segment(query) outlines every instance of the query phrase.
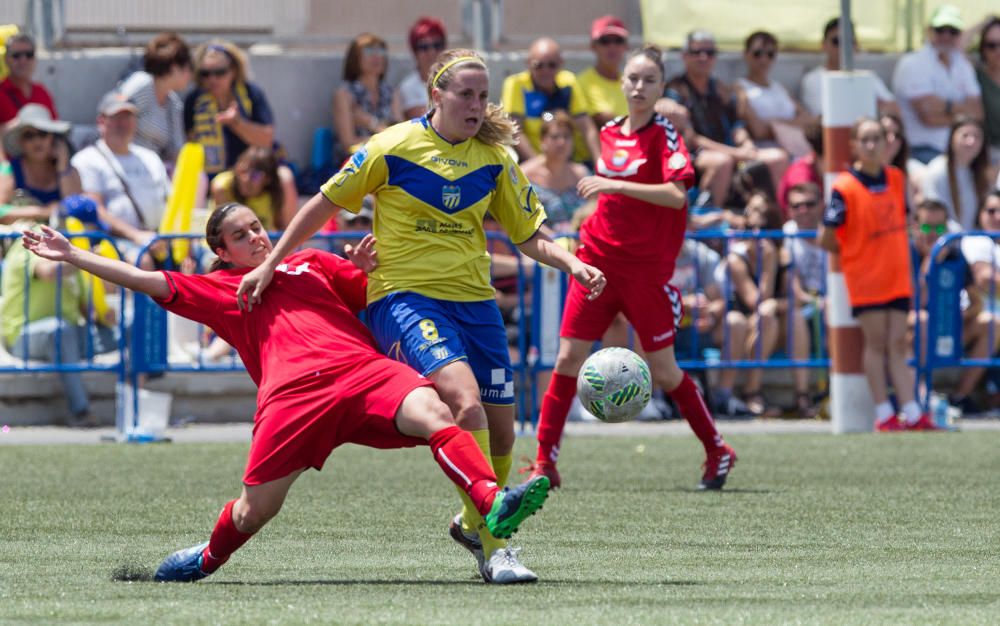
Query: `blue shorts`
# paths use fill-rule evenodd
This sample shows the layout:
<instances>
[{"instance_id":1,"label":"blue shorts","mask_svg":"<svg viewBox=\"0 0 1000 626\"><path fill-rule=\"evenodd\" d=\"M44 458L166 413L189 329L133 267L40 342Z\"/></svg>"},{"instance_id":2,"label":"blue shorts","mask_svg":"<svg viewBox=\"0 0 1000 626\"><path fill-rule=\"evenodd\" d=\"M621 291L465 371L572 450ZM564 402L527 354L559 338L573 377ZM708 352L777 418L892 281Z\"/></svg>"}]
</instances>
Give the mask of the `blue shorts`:
<instances>
[{"instance_id":1,"label":"blue shorts","mask_svg":"<svg viewBox=\"0 0 1000 626\"><path fill-rule=\"evenodd\" d=\"M397 292L389 295L369 305L368 310L371 328L381 350L391 358L409 365L426 377L452 361L467 360L480 387L481 401L485 404L507 406L514 404L513 373L509 354L505 328L499 309L494 300L471 302L455 302L435 299L411 292Z\"/></svg>"}]
</instances>

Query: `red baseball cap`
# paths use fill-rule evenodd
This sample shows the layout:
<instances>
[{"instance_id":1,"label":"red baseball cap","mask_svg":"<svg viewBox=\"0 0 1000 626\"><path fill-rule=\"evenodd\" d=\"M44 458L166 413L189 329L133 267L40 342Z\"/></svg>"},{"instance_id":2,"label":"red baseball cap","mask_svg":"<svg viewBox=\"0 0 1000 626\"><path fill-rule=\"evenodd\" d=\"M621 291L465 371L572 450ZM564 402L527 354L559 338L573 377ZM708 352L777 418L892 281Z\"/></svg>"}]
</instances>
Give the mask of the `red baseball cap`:
<instances>
[{"instance_id":1,"label":"red baseball cap","mask_svg":"<svg viewBox=\"0 0 1000 626\"><path fill-rule=\"evenodd\" d=\"M596 19L592 22L591 33L591 40L593 41L607 35L624 37L626 40L629 36L629 32L622 21L617 17L610 15L606 15Z\"/></svg>"}]
</instances>

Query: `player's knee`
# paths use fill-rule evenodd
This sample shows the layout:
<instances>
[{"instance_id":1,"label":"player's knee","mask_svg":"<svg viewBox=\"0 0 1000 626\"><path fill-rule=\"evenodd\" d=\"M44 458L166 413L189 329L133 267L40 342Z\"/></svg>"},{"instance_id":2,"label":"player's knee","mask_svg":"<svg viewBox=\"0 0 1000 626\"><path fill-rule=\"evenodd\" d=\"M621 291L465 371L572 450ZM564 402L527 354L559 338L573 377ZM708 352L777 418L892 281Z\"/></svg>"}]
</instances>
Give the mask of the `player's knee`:
<instances>
[{"instance_id":1,"label":"player's knee","mask_svg":"<svg viewBox=\"0 0 1000 626\"><path fill-rule=\"evenodd\" d=\"M488 424L485 412L482 406L477 389L475 394L470 391L461 393L455 400L452 407L452 411L454 414L454 421L465 430L480 430L488 428Z\"/></svg>"},{"instance_id":2,"label":"player's knee","mask_svg":"<svg viewBox=\"0 0 1000 626\"><path fill-rule=\"evenodd\" d=\"M265 526L278 512L281 507L280 503L275 504L264 501L258 498L243 498L239 507L234 507L232 516L234 524L239 531L245 533L255 533Z\"/></svg>"}]
</instances>

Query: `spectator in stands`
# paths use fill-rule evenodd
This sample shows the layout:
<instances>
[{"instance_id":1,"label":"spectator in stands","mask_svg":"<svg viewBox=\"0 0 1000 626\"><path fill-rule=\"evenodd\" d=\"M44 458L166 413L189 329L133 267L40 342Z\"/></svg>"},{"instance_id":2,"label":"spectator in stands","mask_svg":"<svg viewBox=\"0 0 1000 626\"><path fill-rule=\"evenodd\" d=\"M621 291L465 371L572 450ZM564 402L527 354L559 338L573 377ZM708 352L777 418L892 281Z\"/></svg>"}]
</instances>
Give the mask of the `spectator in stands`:
<instances>
[{"instance_id":1,"label":"spectator in stands","mask_svg":"<svg viewBox=\"0 0 1000 626\"><path fill-rule=\"evenodd\" d=\"M683 105L687 110L690 121L686 128L685 139L695 158L694 165L700 177L699 188L709 191L711 204L716 207L726 207L732 188L732 182L740 163L763 162L772 171L775 184L788 164L788 155L778 148L757 146L746 126L746 103L735 90L713 76L717 53L714 35L706 30L697 30L688 34L683 57L685 73L669 80L665 96ZM658 104L658 112L665 113Z\"/></svg>"},{"instance_id":2,"label":"spectator in stands","mask_svg":"<svg viewBox=\"0 0 1000 626\"><path fill-rule=\"evenodd\" d=\"M573 150L574 122L565 111L558 110L553 113L544 113L541 129L541 153L522 163L521 168L546 210L548 226L559 233L568 232L573 215L578 208L586 202L577 190L577 183L590 172L582 164L571 161Z\"/></svg>"},{"instance_id":3,"label":"spectator in stands","mask_svg":"<svg viewBox=\"0 0 1000 626\"><path fill-rule=\"evenodd\" d=\"M789 284L793 305L798 316L802 318L808 335L811 339L812 355L821 356L825 345L825 325L824 321L826 286L827 253L817 243L814 237L800 237L796 235L818 229L822 217L823 207L821 186L810 182L796 184L788 190L788 210L791 217L781 228L787 236L781 250L781 263L790 268ZM801 417L811 418L816 416L817 410L809 395L799 394L796 398L796 409Z\"/></svg>"},{"instance_id":4,"label":"spectator in stands","mask_svg":"<svg viewBox=\"0 0 1000 626\"><path fill-rule=\"evenodd\" d=\"M402 115L398 98L394 96L392 89L385 80L388 63L388 54L386 41L370 33L364 33L354 38L349 45L343 68L344 84L335 91L333 99L333 126L341 146L349 152L355 152L372 135L399 121Z\"/></svg>"},{"instance_id":5,"label":"spectator in stands","mask_svg":"<svg viewBox=\"0 0 1000 626\"><path fill-rule=\"evenodd\" d=\"M97 308L92 306L81 274L69 264L45 260L27 251L18 239L12 246L4 259L0 281L0 316L4 346L17 359L32 359L61 364L74 364L117 347L114 310L108 308L105 319L86 318ZM95 427L99 422L90 413L89 399L79 372L61 371L59 375L63 384L69 409L65 425L76 427ZM97 216L96 205L91 199L77 196L68 205L68 216L75 217L90 226L104 227Z\"/></svg>"},{"instance_id":6,"label":"spectator in stands","mask_svg":"<svg viewBox=\"0 0 1000 626\"><path fill-rule=\"evenodd\" d=\"M168 32L157 35L148 44L143 58L144 70L134 72L118 88L137 108L137 129L134 142L138 145L152 150L167 164L173 164L185 139L183 119L184 104L179 94L186 90L192 79L192 60L188 46L176 33Z\"/></svg>"},{"instance_id":7,"label":"spectator in stands","mask_svg":"<svg viewBox=\"0 0 1000 626\"><path fill-rule=\"evenodd\" d=\"M576 75L577 81L589 105L589 113L598 129L616 117L627 115L628 109L626 100L621 87L621 72L625 55L627 51L629 32L621 20L613 15L605 15L592 21L590 36L591 41L590 45L595 57L595 63Z\"/></svg>"},{"instance_id":8,"label":"spectator in stands","mask_svg":"<svg viewBox=\"0 0 1000 626\"><path fill-rule=\"evenodd\" d=\"M812 117L788 92L782 84L770 77L778 51L778 41L774 35L765 31L756 31L746 38L744 48L744 59L747 69L747 76L737 79L736 86L748 103L746 115L748 129L755 140L771 146L780 146L793 157L803 156L809 152L809 146L803 134L804 128L813 121ZM776 188L779 183L782 172L772 171Z\"/></svg>"},{"instance_id":9,"label":"spectator in stands","mask_svg":"<svg viewBox=\"0 0 1000 626\"><path fill-rule=\"evenodd\" d=\"M980 64L975 68L982 95L985 125L987 133L987 142L990 147L991 163L994 167L1000 165L1000 17L993 15L986 22L981 31L978 47L980 60Z\"/></svg>"},{"instance_id":10,"label":"spectator in stands","mask_svg":"<svg viewBox=\"0 0 1000 626\"><path fill-rule=\"evenodd\" d=\"M949 246L937 262L958 261L965 270L963 284L965 291L960 300L962 311L962 340L965 358L985 359L1000 346L1000 330L997 326L996 309L992 306L983 307L997 280L996 266L1000 261L995 243L988 237L963 237L960 246ZM913 238L915 280L921 281L921 296L920 311L923 335L920 345L925 354L927 349L926 327L928 316L926 311L928 291L926 281L931 259L930 253L940 237L947 233L948 211L944 204L934 200L925 200L917 206ZM984 368L964 368L953 393L949 395L949 403L960 408L964 414L978 413L980 409L971 396L985 372ZM984 203L980 217L983 229L1000 225L1000 218L994 218L988 209L992 206L1000 213L1000 206ZM993 345L990 349L991 334Z\"/></svg>"},{"instance_id":11,"label":"spectator in stands","mask_svg":"<svg viewBox=\"0 0 1000 626\"><path fill-rule=\"evenodd\" d=\"M740 310L727 310L720 279L721 257L716 251L699 241L687 237L682 245L670 283L682 292L684 313L675 342L675 353L679 360L704 360L703 348L719 347L721 359L729 361L738 361L746 358L747 318ZM717 417L744 418L753 416L744 402L733 393L738 370L728 368L720 371L717 383L712 387L710 396L713 410ZM699 349L695 351L695 340Z\"/></svg>"},{"instance_id":12,"label":"spectator in stands","mask_svg":"<svg viewBox=\"0 0 1000 626\"><path fill-rule=\"evenodd\" d=\"M732 244L726 262L732 293L733 308L748 316L749 335L747 342L747 353L750 359L766 361L788 336L787 328L790 323L792 331L792 346L785 346L792 359L805 360L809 358L809 334L804 318L799 315L789 315L788 282L789 261L782 253L782 241L778 239L750 239ZM776 205L761 194L756 194L746 208L747 226L752 232L782 230L781 212ZM762 392L763 369L748 369L744 390L747 406L754 415L773 417L781 415L781 409L769 403ZM793 372L797 408L807 409L812 405L809 390L809 369L796 367Z\"/></svg>"},{"instance_id":13,"label":"spectator in stands","mask_svg":"<svg viewBox=\"0 0 1000 626\"><path fill-rule=\"evenodd\" d=\"M10 224L19 219L26 219L47 222L54 209L62 199L81 192L81 180L76 170L70 163L70 150L66 138L71 123L53 119L49 110L44 106L32 103L24 106L7 126L3 139L4 150L10 159L8 172L0 174L0 224Z\"/></svg>"},{"instance_id":14,"label":"spectator in stands","mask_svg":"<svg viewBox=\"0 0 1000 626\"><path fill-rule=\"evenodd\" d=\"M187 95L184 104L184 127L189 139L204 146L205 154L205 170L210 178L234 165L238 157L250 146L275 148L274 120L271 108L262 89L249 80L248 65L243 52L231 42L214 40L196 49L194 58L197 81L196 88Z\"/></svg>"},{"instance_id":15,"label":"spectator in stands","mask_svg":"<svg viewBox=\"0 0 1000 626\"><path fill-rule=\"evenodd\" d=\"M249 148L241 155L232 169L220 173L211 181L211 192L215 206L220 207L233 201L250 208L260 220L262 226L269 232L283 230L291 220L298 208L298 197L293 174L287 166L281 165L276 155L268 148L254 146Z\"/></svg>"},{"instance_id":16,"label":"spectator in stands","mask_svg":"<svg viewBox=\"0 0 1000 626\"><path fill-rule=\"evenodd\" d=\"M956 115L962 114L980 120L983 116L981 93L972 65L957 46L964 24L956 7L945 4L936 8L929 21L926 44L921 49L903 55L897 63L893 77L893 89L898 99L911 156L924 165L947 150L949 129Z\"/></svg>"},{"instance_id":17,"label":"spectator in stands","mask_svg":"<svg viewBox=\"0 0 1000 626\"><path fill-rule=\"evenodd\" d=\"M589 115L587 99L572 73L563 69L563 58L558 43L549 38L541 38L534 41L529 50L527 63L529 70L506 77L503 84L502 101L504 109L517 123L521 130L520 142L514 147L522 161L537 155L540 149L540 133L543 113L562 109L570 115L576 128L574 160L580 162L588 162L600 155L598 129Z\"/></svg>"},{"instance_id":18,"label":"spectator in stands","mask_svg":"<svg viewBox=\"0 0 1000 626\"><path fill-rule=\"evenodd\" d=\"M890 165L897 168L905 174L907 170L907 164L910 157L908 144L901 119L896 114L884 113L879 116L879 121L885 131L887 144L885 155L885 165Z\"/></svg>"},{"instance_id":19,"label":"spectator in stands","mask_svg":"<svg viewBox=\"0 0 1000 626\"><path fill-rule=\"evenodd\" d=\"M823 137L822 128L819 123L813 123L807 126L804 133L811 149L808 154L795 160L783 174L779 185L777 197L778 203L782 210L782 216L786 221L789 217L788 206L788 194L791 188L797 185L807 183L822 185L824 171L823 156Z\"/></svg>"},{"instance_id":20,"label":"spectator in stands","mask_svg":"<svg viewBox=\"0 0 1000 626\"><path fill-rule=\"evenodd\" d=\"M404 77L397 88L397 95L402 113L402 119L411 119L422 115L428 110L428 104L426 84L429 77L428 72L439 54L447 48L447 35L444 25L439 19L432 17L420 17L409 30L408 41L416 63L416 68Z\"/></svg>"},{"instance_id":21,"label":"spectator in stands","mask_svg":"<svg viewBox=\"0 0 1000 626\"><path fill-rule=\"evenodd\" d=\"M876 430L883 432L903 430L936 430L934 424L914 399L914 373L907 363L910 347L907 338L907 318L913 294L908 240L905 180L901 171L885 164L886 137L884 128L876 119L862 118L851 127L850 142L854 160L852 169L839 175L834 184L819 236L820 244L829 251L841 253L841 263L853 315L858 319L864 340L863 366L876 406ZM904 418L901 422L889 400L886 378L887 368Z\"/></svg>"},{"instance_id":22,"label":"spectator in stands","mask_svg":"<svg viewBox=\"0 0 1000 626\"><path fill-rule=\"evenodd\" d=\"M830 19L825 25L823 32L822 47L825 57L824 64L816 67L805 74L801 82L801 100L806 110L818 120L822 117L822 76L825 71L840 71L840 45L842 40L840 34L840 17ZM880 113L886 112L898 115L899 109L895 97L879 76L873 73L878 109ZM855 50L858 41L854 38Z\"/></svg>"},{"instance_id":23,"label":"spectator in stands","mask_svg":"<svg viewBox=\"0 0 1000 626\"><path fill-rule=\"evenodd\" d=\"M951 126L946 152L931 161L922 175L923 199L940 201L947 208L953 229L968 230L973 229L981 201L989 190L992 183L989 177L989 158L982 123L977 120L959 115Z\"/></svg>"},{"instance_id":24,"label":"spectator in stands","mask_svg":"<svg viewBox=\"0 0 1000 626\"><path fill-rule=\"evenodd\" d=\"M34 40L28 35L21 32L8 38L6 44L5 61L10 73L0 84L0 124L5 124L14 118L19 110L28 104L37 104L46 108L49 112L51 119L58 119L58 114L51 95L42 84L32 81L36 65Z\"/></svg>"},{"instance_id":25,"label":"spectator in stands","mask_svg":"<svg viewBox=\"0 0 1000 626\"><path fill-rule=\"evenodd\" d=\"M154 237L161 221L169 191L169 180L163 163L156 153L133 143L137 125L137 107L122 94L111 91L100 100L96 121L101 139L74 155L71 161L80 174L83 191L97 201L102 221L109 225L109 232L118 238L116 242L128 259L134 261L140 249Z\"/></svg>"}]
</instances>

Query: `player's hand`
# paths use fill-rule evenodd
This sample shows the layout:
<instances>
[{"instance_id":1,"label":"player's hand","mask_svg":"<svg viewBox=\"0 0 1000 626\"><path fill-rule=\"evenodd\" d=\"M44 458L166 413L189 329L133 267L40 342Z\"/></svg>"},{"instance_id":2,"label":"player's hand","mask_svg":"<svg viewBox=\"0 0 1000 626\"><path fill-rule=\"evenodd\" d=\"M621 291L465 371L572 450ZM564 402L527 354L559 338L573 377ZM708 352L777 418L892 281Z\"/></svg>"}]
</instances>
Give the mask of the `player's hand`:
<instances>
[{"instance_id":1,"label":"player's hand","mask_svg":"<svg viewBox=\"0 0 1000 626\"><path fill-rule=\"evenodd\" d=\"M600 193L619 193L619 187L617 182L600 176L591 175L581 178L577 185L577 190L580 196L586 199L591 199L595 197Z\"/></svg>"},{"instance_id":2,"label":"player's hand","mask_svg":"<svg viewBox=\"0 0 1000 626\"><path fill-rule=\"evenodd\" d=\"M254 305L261 301L262 294L272 280L274 270L266 263L261 265L244 275L241 281L236 294L238 309L241 310L252 311Z\"/></svg>"},{"instance_id":3,"label":"player's hand","mask_svg":"<svg viewBox=\"0 0 1000 626\"><path fill-rule=\"evenodd\" d=\"M375 248L376 240L374 236L370 233L365 235L357 245L346 244L344 250L349 260L357 267L369 275L378 266L377 251Z\"/></svg>"},{"instance_id":4,"label":"player's hand","mask_svg":"<svg viewBox=\"0 0 1000 626\"><path fill-rule=\"evenodd\" d=\"M22 239L24 247L40 257L54 261L67 261L74 250L68 239L58 232L42 224L42 232L28 230L22 231Z\"/></svg>"},{"instance_id":5,"label":"player's hand","mask_svg":"<svg viewBox=\"0 0 1000 626\"><path fill-rule=\"evenodd\" d=\"M593 300L600 296L606 285L606 279L603 273L599 269L581 262L577 262L572 269L572 274L575 279L590 292L587 296L587 300Z\"/></svg>"}]
</instances>

